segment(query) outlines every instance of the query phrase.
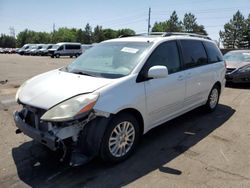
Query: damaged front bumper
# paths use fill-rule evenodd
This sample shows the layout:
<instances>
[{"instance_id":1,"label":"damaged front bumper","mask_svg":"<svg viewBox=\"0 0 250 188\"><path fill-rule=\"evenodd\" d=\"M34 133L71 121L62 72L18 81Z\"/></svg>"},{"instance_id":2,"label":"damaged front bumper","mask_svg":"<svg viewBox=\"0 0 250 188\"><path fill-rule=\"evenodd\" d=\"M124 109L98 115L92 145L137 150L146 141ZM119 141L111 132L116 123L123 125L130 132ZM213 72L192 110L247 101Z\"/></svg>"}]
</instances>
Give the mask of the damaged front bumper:
<instances>
[{"instance_id":1,"label":"damaged front bumper","mask_svg":"<svg viewBox=\"0 0 250 188\"><path fill-rule=\"evenodd\" d=\"M33 110L25 108L19 112L15 112L13 116L14 116L14 120L16 125L18 129L16 132L18 133L22 132L28 136L41 143L45 145L49 148L54 151L58 149L60 147L60 143L64 140L68 138L72 138L72 141L77 141L79 133L89 121L93 120L96 116L92 113L91 113L86 117L80 121L74 121L70 123L61 123L63 124L59 125L56 123L48 122L44 122L40 121L39 113L36 113L34 109ZM29 117L28 113L32 113L33 120L30 116Z\"/></svg>"},{"instance_id":2,"label":"damaged front bumper","mask_svg":"<svg viewBox=\"0 0 250 188\"><path fill-rule=\"evenodd\" d=\"M19 130L16 131L19 132L23 132L23 133L37 141L38 141L43 144L50 148L51 150L55 151L58 147L58 138L55 136L45 132L39 130L31 126L26 123L25 123L24 119L22 119L20 112L15 112L13 116L14 116L14 120L16 125Z\"/></svg>"},{"instance_id":3,"label":"damaged front bumper","mask_svg":"<svg viewBox=\"0 0 250 188\"><path fill-rule=\"evenodd\" d=\"M70 163L71 166L76 166L84 164L90 160L95 156L98 155L99 149L104 133L109 122L112 117L109 113L98 111L93 111L89 112L86 116L76 120L69 122L47 122L41 121L40 117L46 112L41 109L39 109L24 105L24 108L20 111L13 114L15 123L18 129L17 129L16 133L21 133L21 132L39 142L54 151L60 148L64 149L63 150L63 154L60 160L63 161L67 152L67 148L65 144L65 140L71 138L71 150L72 148Z\"/></svg>"}]
</instances>

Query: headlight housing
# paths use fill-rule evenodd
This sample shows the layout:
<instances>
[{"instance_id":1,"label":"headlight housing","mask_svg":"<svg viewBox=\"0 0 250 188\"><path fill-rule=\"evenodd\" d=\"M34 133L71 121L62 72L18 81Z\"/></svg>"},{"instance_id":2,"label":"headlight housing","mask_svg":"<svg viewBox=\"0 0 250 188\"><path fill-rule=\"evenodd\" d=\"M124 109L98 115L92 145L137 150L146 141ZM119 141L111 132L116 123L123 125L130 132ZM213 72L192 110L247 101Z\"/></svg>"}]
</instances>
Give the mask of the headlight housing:
<instances>
[{"instance_id":1,"label":"headlight housing","mask_svg":"<svg viewBox=\"0 0 250 188\"><path fill-rule=\"evenodd\" d=\"M238 69L238 72L242 73L246 72L250 72L250 65L246 65Z\"/></svg>"},{"instance_id":2,"label":"headlight housing","mask_svg":"<svg viewBox=\"0 0 250 188\"><path fill-rule=\"evenodd\" d=\"M85 94L77 96L76 96L61 103L53 107L46 112L41 118L41 120L48 121L52 121L56 122L67 121L72 120L78 117L82 117L88 113L94 106L97 100L98 100L99 94L97 93L92 93L88 94Z\"/></svg>"}]
</instances>

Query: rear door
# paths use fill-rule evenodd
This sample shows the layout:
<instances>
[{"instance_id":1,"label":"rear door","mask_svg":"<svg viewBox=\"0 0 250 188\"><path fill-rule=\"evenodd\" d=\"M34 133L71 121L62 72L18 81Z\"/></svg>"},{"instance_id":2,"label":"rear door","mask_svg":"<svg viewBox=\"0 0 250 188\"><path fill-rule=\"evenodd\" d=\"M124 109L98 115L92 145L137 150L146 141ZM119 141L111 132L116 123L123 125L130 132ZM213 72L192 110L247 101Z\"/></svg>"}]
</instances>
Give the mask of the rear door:
<instances>
[{"instance_id":1,"label":"rear door","mask_svg":"<svg viewBox=\"0 0 250 188\"><path fill-rule=\"evenodd\" d=\"M181 50L182 48L183 65L185 70L186 84L186 89L184 103L184 107L187 108L191 108L199 105L205 101L208 94L211 88L211 84L213 81L213 68L212 66L208 64L208 60L206 52L202 42L198 40L180 40Z\"/></svg>"},{"instance_id":2,"label":"rear door","mask_svg":"<svg viewBox=\"0 0 250 188\"><path fill-rule=\"evenodd\" d=\"M179 53L176 41L169 41L161 44L156 48L149 58L142 70L147 73L150 67L157 65L163 65L168 68L169 74L166 78L152 79L145 82L146 101L147 111L147 117L151 128L159 124L164 122L179 112L180 112L183 107L183 103L185 94L185 81L183 71L181 70L181 66Z\"/></svg>"}]
</instances>

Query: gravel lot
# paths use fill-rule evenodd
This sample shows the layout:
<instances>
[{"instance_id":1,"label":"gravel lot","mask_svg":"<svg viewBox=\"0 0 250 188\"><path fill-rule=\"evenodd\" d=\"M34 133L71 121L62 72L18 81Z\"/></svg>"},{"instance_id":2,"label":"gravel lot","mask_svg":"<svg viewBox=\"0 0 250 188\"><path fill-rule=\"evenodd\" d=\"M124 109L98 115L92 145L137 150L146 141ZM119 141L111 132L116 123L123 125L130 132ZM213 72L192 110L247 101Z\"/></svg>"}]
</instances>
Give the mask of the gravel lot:
<instances>
[{"instance_id":1,"label":"gravel lot","mask_svg":"<svg viewBox=\"0 0 250 188\"><path fill-rule=\"evenodd\" d=\"M124 187L183 187L188 188L199 187L250 187L250 151L249 147L250 139L250 86L244 85L226 87L222 95L218 108L214 113L206 114L201 109L197 109L171 121L151 131L144 136L136 153L123 163L111 166L107 165L96 159L84 166L70 169L66 164L57 162L58 154L50 152L43 147L22 134L16 135L12 115L13 111L18 108L14 101L15 92L23 81L37 74L66 65L74 60L69 58L52 59L48 57L36 57L0 54L0 183L1 187Z\"/></svg>"}]
</instances>

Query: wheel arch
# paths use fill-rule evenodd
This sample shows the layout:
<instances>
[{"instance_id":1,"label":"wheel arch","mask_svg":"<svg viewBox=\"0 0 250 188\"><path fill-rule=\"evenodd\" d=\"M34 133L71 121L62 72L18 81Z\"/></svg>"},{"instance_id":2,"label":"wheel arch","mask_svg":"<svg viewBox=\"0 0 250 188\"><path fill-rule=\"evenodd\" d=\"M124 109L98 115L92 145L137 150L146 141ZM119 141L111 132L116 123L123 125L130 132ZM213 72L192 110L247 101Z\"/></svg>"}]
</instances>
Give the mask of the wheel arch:
<instances>
[{"instance_id":1,"label":"wheel arch","mask_svg":"<svg viewBox=\"0 0 250 188\"><path fill-rule=\"evenodd\" d=\"M139 124L140 134L142 135L144 132L144 120L142 114L137 110L133 108L125 108L127 109L123 109L116 113L116 114L127 113L128 113L134 116L137 120Z\"/></svg>"},{"instance_id":2,"label":"wheel arch","mask_svg":"<svg viewBox=\"0 0 250 188\"><path fill-rule=\"evenodd\" d=\"M213 87L218 86L219 90L219 92L221 92L221 88L222 86L220 81L217 81L213 86Z\"/></svg>"}]
</instances>

